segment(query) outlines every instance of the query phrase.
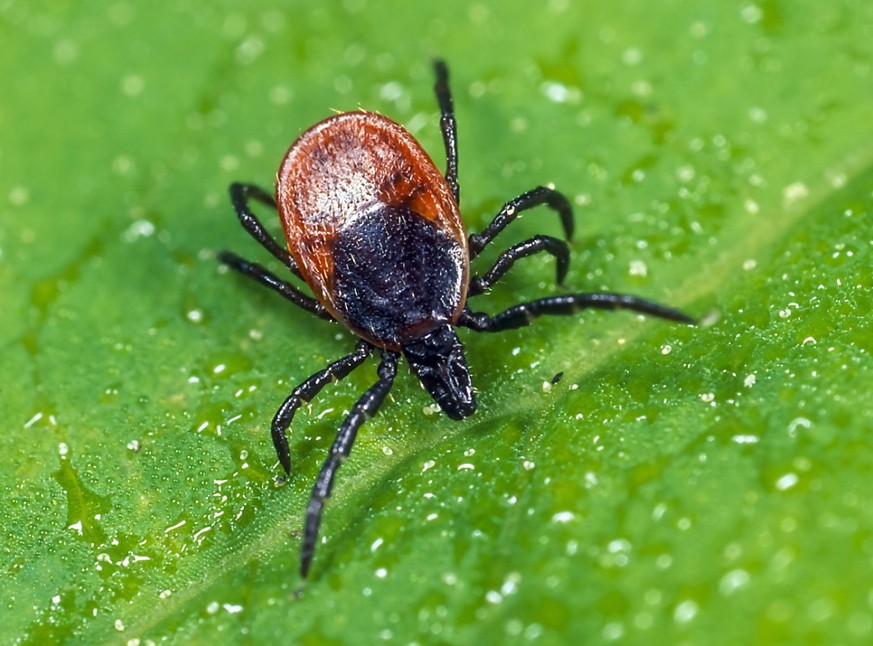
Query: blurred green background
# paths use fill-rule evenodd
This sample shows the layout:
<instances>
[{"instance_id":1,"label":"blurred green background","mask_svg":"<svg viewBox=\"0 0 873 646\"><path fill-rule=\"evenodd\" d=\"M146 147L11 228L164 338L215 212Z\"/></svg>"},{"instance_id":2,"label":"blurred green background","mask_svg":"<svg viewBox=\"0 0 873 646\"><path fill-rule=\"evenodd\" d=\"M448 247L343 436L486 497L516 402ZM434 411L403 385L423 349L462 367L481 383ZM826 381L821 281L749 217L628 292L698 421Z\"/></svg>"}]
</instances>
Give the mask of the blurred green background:
<instances>
[{"instance_id":1,"label":"blurred green background","mask_svg":"<svg viewBox=\"0 0 873 646\"><path fill-rule=\"evenodd\" d=\"M869 643L873 636L873 502L871 498L871 245L873 241L873 4L859 1L470 2L178 2L166 4L0 0L0 506L1 643L289 642L294 643ZM375 109L406 125L443 166L430 63L436 54L450 64L459 126L462 210L470 230L480 229L504 201L538 184L553 183L573 200L578 225L567 289L628 291L680 307L707 320L696 329L621 313L589 312L493 337L461 332L481 401L477 415L459 424L438 413L405 367L381 412L363 428L329 505L311 579L301 591L297 570L300 520L314 479L344 412L376 377L373 363L323 392L293 423L293 476L283 485L267 429L275 408L297 383L353 347L351 335L216 267L214 251L226 247L278 269L239 227L225 193L233 179L270 185L283 152L302 130L335 110ZM492 313L523 299L559 293L550 258L527 259L475 307ZM502 248L536 233L559 234L555 216L542 209L530 213L494 246Z\"/></svg>"}]
</instances>

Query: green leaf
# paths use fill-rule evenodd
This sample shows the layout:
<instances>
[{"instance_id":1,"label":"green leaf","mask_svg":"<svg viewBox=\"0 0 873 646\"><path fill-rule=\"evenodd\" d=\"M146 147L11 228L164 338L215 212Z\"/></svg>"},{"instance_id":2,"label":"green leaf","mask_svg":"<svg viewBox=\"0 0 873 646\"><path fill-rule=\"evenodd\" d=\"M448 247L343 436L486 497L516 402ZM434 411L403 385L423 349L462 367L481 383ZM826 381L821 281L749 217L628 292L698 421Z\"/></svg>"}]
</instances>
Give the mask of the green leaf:
<instances>
[{"instance_id":1,"label":"green leaf","mask_svg":"<svg viewBox=\"0 0 873 646\"><path fill-rule=\"evenodd\" d=\"M871 353L873 162L873 4L860 2L623 3L429 3L176 3L162 5L5 1L0 11L0 380L3 643L118 642L463 643L631 641L641 643L868 643L872 634ZM297 575L302 517L312 484L344 413L376 376L372 363L323 393L295 419L291 442L294 471L283 486L267 429L275 408L297 383L353 347L354 337L217 268L213 252L224 247L270 264L239 227L225 193L233 179L270 185L281 156L300 131L335 110L375 109L407 125L438 161L443 156L429 62L435 54L449 61L459 125L463 210L470 230L482 228L503 201L539 184L553 183L576 204L577 234L567 289L634 292L703 317L696 329L621 313L588 312L493 336L462 333L481 404L476 415L459 424L431 411L429 399L405 368L379 415L365 425L328 506L311 579L302 587ZM520 301L556 293L553 260L528 259L474 306L491 313ZM500 249L535 233L560 234L555 216L533 211L498 240Z\"/></svg>"}]
</instances>

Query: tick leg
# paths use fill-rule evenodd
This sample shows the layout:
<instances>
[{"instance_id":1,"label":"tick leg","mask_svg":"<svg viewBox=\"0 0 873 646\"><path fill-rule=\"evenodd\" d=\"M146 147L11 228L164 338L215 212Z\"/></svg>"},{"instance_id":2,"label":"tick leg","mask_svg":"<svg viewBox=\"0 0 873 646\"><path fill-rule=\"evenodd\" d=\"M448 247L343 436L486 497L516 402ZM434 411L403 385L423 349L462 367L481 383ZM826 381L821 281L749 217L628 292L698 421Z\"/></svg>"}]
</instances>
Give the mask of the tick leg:
<instances>
[{"instance_id":1,"label":"tick leg","mask_svg":"<svg viewBox=\"0 0 873 646\"><path fill-rule=\"evenodd\" d=\"M286 473L290 473L290 454L286 432L291 423L296 410L304 403L311 401L324 387L333 380L339 381L346 377L366 359L372 352L373 346L364 341L359 341L354 352L330 364L324 369L314 374L295 388L278 409L272 421L271 428L271 433L275 449L281 464Z\"/></svg>"},{"instance_id":2,"label":"tick leg","mask_svg":"<svg viewBox=\"0 0 873 646\"><path fill-rule=\"evenodd\" d=\"M571 239L574 228L573 215L571 205L565 196L556 190L540 186L521 195L506 203L482 233L470 235L468 240L471 258L475 257L510 223L523 211L542 205L546 205L558 213L567 239Z\"/></svg>"},{"instance_id":3,"label":"tick leg","mask_svg":"<svg viewBox=\"0 0 873 646\"><path fill-rule=\"evenodd\" d=\"M218 260L222 263L277 292L296 305L326 320L334 320L324 307L313 298L304 294L294 286L284 281L259 264L247 261L233 253L228 251L223 251L218 254Z\"/></svg>"},{"instance_id":4,"label":"tick leg","mask_svg":"<svg viewBox=\"0 0 873 646\"><path fill-rule=\"evenodd\" d=\"M277 204L271 195L256 185L240 183L232 183L229 188L231 200L238 217L244 229L259 243L276 258L290 269L297 277L302 277L295 262L287 250L276 242L249 208L250 199L255 199L275 209Z\"/></svg>"},{"instance_id":5,"label":"tick leg","mask_svg":"<svg viewBox=\"0 0 873 646\"><path fill-rule=\"evenodd\" d=\"M456 124L451 93L448 83L448 70L444 60L436 59L433 63L436 80L434 88L441 114L440 124L446 152L446 167L445 178L454 195L456 203L459 203L458 158Z\"/></svg>"},{"instance_id":6,"label":"tick leg","mask_svg":"<svg viewBox=\"0 0 873 646\"><path fill-rule=\"evenodd\" d=\"M329 456L322 467L312 493L306 516L301 554L301 576L305 578L308 573L313 557L325 502L330 495L337 469L349 454L358 430L367 419L375 415L392 385L397 370L398 352L383 350L378 371L379 379L356 403L340 429L331 448Z\"/></svg>"},{"instance_id":7,"label":"tick leg","mask_svg":"<svg viewBox=\"0 0 873 646\"><path fill-rule=\"evenodd\" d=\"M484 276L474 275L470 280L468 295L473 296L483 293L492 287L514 264L518 259L542 252L547 252L557 259L557 283L562 285L569 266L569 245L563 240L549 236L538 235L520 243L503 252Z\"/></svg>"},{"instance_id":8,"label":"tick leg","mask_svg":"<svg viewBox=\"0 0 873 646\"><path fill-rule=\"evenodd\" d=\"M542 315L569 315L586 308L603 309L627 309L645 314L692 325L696 323L694 319L678 310L630 295L611 293L579 293L545 298L517 305L493 316L464 309L456 325L461 325L477 331L495 332L527 326L536 318Z\"/></svg>"}]
</instances>

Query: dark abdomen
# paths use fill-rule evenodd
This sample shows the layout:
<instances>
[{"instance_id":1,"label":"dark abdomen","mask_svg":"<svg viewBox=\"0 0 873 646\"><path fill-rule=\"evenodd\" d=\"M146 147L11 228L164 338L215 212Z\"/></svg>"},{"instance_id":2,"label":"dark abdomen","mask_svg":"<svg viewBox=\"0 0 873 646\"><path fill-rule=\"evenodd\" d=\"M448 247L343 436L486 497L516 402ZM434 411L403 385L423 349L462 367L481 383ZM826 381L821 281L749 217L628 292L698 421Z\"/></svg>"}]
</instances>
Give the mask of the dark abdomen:
<instances>
[{"instance_id":1,"label":"dark abdomen","mask_svg":"<svg viewBox=\"0 0 873 646\"><path fill-rule=\"evenodd\" d=\"M443 324L453 320L463 294L463 250L456 240L430 221L417 214L406 205L393 206L379 205L361 214L335 238L333 251L335 288L334 305L339 316L359 335L382 346L397 348Z\"/></svg>"}]
</instances>

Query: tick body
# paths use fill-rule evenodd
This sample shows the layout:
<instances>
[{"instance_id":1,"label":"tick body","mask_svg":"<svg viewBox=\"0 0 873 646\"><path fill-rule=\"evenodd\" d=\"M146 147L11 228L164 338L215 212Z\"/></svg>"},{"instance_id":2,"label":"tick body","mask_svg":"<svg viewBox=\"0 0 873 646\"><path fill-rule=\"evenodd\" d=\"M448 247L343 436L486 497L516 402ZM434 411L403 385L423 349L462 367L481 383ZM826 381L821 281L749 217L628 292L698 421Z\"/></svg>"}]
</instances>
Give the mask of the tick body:
<instances>
[{"instance_id":1,"label":"tick body","mask_svg":"<svg viewBox=\"0 0 873 646\"><path fill-rule=\"evenodd\" d=\"M273 442L284 471L290 474L291 464L286 432L297 409L330 382L344 378L374 352L381 354L377 380L357 401L342 424L314 486L306 516L301 553L301 576L306 577L312 562L324 505L331 492L339 465L348 456L360 426L376 413L393 384L401 355L437 404L451 419L463 419L477 410L472 381L456 327L491 333L525 326L541 315L571 314L586 308L627 309L691 325L693 319L677 310L630 295L598 292L572 293L522 303L492 316L471 310L468 300L488 291L519 259L541 252L555 257L558 283L563 281L569 262L569 245L565 240L541 234L508 248L485 273L471 275L470 262L523 211L543 204L557 213L567 240L574 232L570 203L558 191L540 186L508 201L481 233L467 236L460 213L456 129L446 65L438 60L433 64L446 158L446 173L440 172L420 145L402 126L379 114L361 111L337 114L306 130L288 151L277 173L276 197L251 184L231 184L230 195L237 214L247 232L308 286L314 298L261 266L229 252L220 252L219 261L269 287L302 308L322 318L339 322L360 338L354 351L325 367L300 384L282 403L270 424ZM271 237L249 207L254 199L277 209L286 235L287 250Z\"/></svg>"},{"instance_id":2,"label":"tick body","mask_svg":"<svg viewBox=\"0 0 873 646\"><path fill-rule=\"evenodd\" d=\"M305 132L289 150L278 172L277 203L291 254L304 279L332 317L375 346L395 351L441 326L457 322L466 298L469 262L466 236L456 201L443 176L415 139L402 127L383 116L368 112L352 112L333 116Z\"/></svg>"}]
</instances>

